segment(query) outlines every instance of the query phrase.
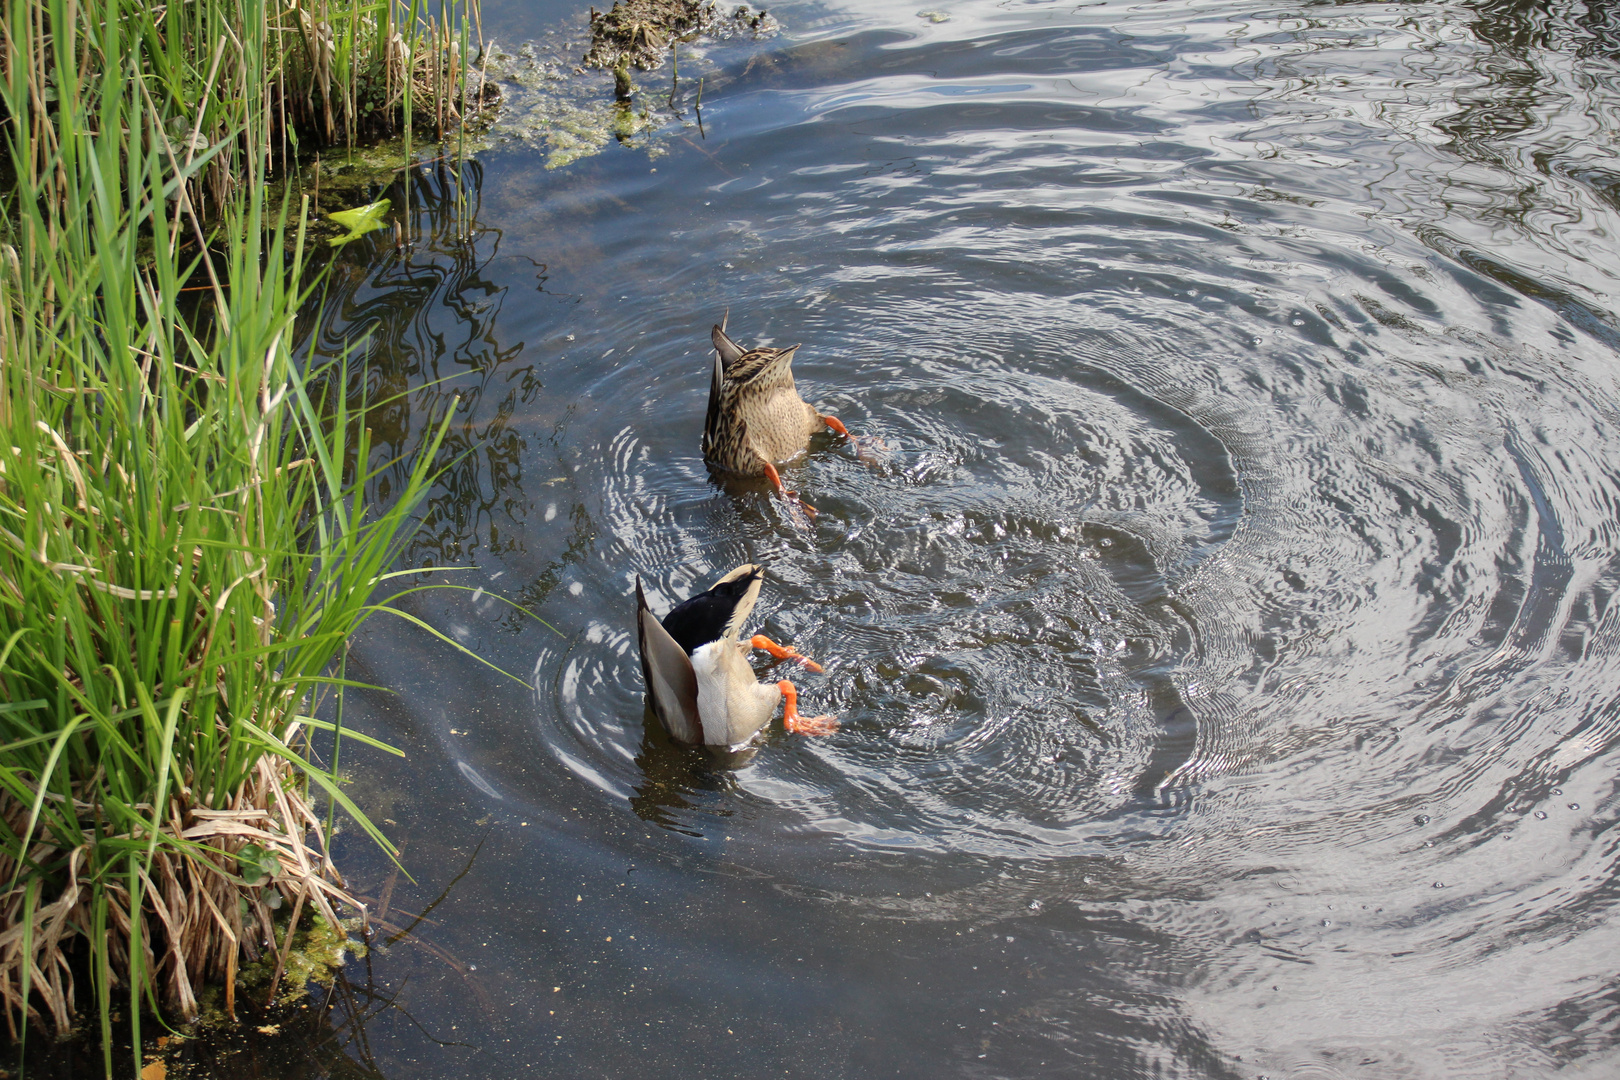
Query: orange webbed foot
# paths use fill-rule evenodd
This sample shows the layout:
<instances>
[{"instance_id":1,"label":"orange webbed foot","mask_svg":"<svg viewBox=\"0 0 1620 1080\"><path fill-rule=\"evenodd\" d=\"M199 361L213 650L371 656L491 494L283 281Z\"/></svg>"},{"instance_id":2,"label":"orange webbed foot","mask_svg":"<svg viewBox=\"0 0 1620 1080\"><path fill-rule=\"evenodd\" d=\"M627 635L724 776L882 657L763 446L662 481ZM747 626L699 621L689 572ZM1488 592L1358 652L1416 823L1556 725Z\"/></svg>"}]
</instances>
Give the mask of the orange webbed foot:
<instances>
[{"instance_id":1,"label":"orange webbed foot","mask_svg":"<svg viewBox=\"0 0 1620 1080\"><path fill-rule=\"evenodd\" d=\"M874 451L887 451L889 447L877 436L858 436L851 433L843 423L833 416L817 414L826 427L847 440L856 452L857 459L868 464L876 462Z\"/></svg>"},{"instance_id":2,"label":"orange webbed foot","mask_svg":"<svg viewBox=\"0 0 1620 1080\"><path fill-rule=\"evenodd\" d=\"M797 709L797 690L789 680L780 680L777 685L784 697L784 728L793 733L814 736L824 736L836 733L839 726L835 718L830 715L824 715L808 718L800 716Z\"/></svg>"},{"instance_id":3,"label":"orange webbed foot","mask_svg":"<svg viewBox=\"0 0 1620 1080\"><path fill-rule=\"evenodd\" d=\"M832 735L838 733L839 723L832 715L824 715L809 718L797 716L791 721L784 720L785 729L793 733L814 737Z\"/></svg>"},{"instance_id":4,"label":"orange webbed foot","mask_svg":"<svg viewBox=\"0 0 1620 1080\"><path fill-rule=\"evenodd\" d=\"M819 664L800 653L793 646L786 646L776 643L763 634L752 636L750 642L751 648L765 650L776 660L791 659L799 662L810 671L819 673L824 670Z\"/></svg>"},{"instance_id":5,"label":"orange webbed foot","mask_svg":"<svg viewBox=\"0 0 1620 1080\"><path fill-rule=\"evenodd\" d=\"M812 520L818 513L817 509L800 499L797 493L786 489L778 471L772 463L764 461L764 473L779 495L791 503L803 509Z\"/></svg>"}]
</instances>

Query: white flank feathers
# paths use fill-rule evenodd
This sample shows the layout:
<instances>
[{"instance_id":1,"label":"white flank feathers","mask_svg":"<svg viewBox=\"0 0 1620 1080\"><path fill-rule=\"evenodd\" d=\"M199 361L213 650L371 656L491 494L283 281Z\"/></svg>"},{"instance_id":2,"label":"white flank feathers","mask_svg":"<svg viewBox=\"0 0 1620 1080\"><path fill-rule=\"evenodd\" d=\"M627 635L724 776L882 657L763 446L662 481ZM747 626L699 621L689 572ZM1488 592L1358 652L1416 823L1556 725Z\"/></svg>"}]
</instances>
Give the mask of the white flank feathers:
<instances>
[{"instance_id":1,"label":"white flank feathers","mask_svg":"<svg viewBox=\"0 0 1620 1080\"><path fill-rule=\"evenodd\" d=\"M697 682L698 713L703 729L704 741L711 744L728 745L731 722L726 670L723 656L725 649L735 653L738 646L732 641L724 638L701 646L690 655Z\"/></svg>"}]
</instances>

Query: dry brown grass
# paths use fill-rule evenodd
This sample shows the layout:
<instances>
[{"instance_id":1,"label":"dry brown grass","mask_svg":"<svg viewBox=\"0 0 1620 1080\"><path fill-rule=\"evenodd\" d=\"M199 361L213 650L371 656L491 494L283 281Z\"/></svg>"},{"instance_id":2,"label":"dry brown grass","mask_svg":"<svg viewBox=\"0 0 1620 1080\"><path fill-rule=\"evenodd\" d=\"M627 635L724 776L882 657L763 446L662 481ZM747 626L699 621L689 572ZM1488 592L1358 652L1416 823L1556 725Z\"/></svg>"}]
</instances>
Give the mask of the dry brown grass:
<instances>
[{"instance_id":1,"label":"dry brown grass","mask_svg":"<svg viewBox=\"0 0 1620 1080\"><path fill-rule=\"evenodd\" d=\"M66 865L65 881L56 897L42 903L43 883L36 878L0 894L0 993L11 1038L18 1038L21 1017L65 1035L71 1030L78 1007L74 973L75 959L82 965L88 952L73 939L104 916L114 920L106 958L114 977L130 970L130 948L141 949L140 968L151 974L167 1011L187 1019L197 1016L199 987L208 983L224 986L226 1013L234 1020L237 967L277 948L275 914L269 900L272 891L292 904L295 913L308 906L335 927L340 922L334 904L365 911L348 893L324 852L304 838L319 838L322 823L294 784L290 767L269 756L258 759L253 779L222 809L185 808L172 799L162 830L163 840L149 865L138 871L147 919L132 925L130 882L112 878L97 884L84 880L80 871L94 861L91 843L65 847L55 836L41 836L28 853L33 863ZM237 872L236 853L248 843L274 854L277 867L271 880L248 886ZM0 817L15 835L23 833L30 809L7 795L0 795ZM15 861L0 853L0 875L10 881L18 870ZM22 993L25 967L33 994L25 1001ZM75 800L83 816L92 815L93 803ZM146 840L140 834L108 839Z\"/></svg>"}]
</instances>

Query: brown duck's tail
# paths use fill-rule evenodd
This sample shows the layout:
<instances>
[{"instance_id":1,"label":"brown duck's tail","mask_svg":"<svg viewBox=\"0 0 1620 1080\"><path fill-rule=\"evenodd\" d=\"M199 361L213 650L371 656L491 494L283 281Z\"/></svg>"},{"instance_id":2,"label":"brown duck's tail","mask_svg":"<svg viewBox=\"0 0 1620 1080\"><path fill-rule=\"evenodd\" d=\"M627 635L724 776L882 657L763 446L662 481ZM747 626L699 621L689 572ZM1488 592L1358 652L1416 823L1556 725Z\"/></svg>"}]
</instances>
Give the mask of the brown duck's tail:
<instances>
[{"instance_id":1,"label":"brown duck's tail","mask_svg":"<svg viewBox=\"0 0 1620 1080\"><path fill-rule=\"evenodd\" d=\"M729 369L747 350L740 346L727 335L722 325L716 325L712 328L711 339L725 369Z\"/></svg>"}]
</instances>

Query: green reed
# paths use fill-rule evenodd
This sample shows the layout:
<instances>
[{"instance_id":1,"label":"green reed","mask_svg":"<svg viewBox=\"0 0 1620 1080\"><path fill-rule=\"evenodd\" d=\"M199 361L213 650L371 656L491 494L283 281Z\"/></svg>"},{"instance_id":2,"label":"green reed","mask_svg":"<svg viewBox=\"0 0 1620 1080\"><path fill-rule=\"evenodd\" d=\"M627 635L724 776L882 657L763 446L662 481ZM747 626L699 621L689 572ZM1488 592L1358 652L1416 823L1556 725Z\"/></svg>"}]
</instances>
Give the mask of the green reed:
<instances>
[{"instance_id":1,"label":"green reed","mask_svg":"<svg viewBox=\"0 0 1620 1080\"><path fill-rule=\"evenodd\" d=\"M90 990L110 1075L114 992L127 993L139 1072L141 1005L191 1018L201 984L220 981L233 1014L236 968L276 938L272 893L336 923L335 903L349 899L328 858L311 791L330 799L389 851L393 849L310 753L318 694L342 688L338 664L350 634L383 605L374 600L407 536L450 417L443 418L390 509L376 513L363 503L370 434L338 394L321 399L293 352L294 318L317 276L306 272L302 222L267 221L267 187L299 100L356 117L358 73L401 39L393 3L335 7L220 0L157 7L128 1L21 0L5 5L0 35L0 184L0 675L0 1002L14 1037L32 1021L67 1031ZM312 26L310 55L331 77L301 84L288 22ZM444 63L407 50L398 103L410 104L412 74Z\"/></svg>"}]
</instances>

